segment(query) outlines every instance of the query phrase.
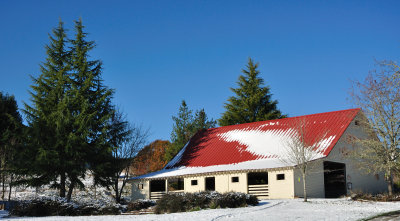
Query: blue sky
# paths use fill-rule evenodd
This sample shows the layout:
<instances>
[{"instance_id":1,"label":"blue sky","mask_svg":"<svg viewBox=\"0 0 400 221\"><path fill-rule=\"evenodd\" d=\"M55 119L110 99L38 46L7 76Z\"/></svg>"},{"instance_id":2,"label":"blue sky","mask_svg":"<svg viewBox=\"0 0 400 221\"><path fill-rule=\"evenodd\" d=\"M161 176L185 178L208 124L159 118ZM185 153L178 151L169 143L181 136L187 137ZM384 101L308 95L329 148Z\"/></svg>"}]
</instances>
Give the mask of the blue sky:
<instances>
[{"instance_id":1,"label":"blue sky","mask_svg":"<svg viewBox=\"0 0 400 221\"><path fill-rule=\"evenodd\" d=\"M181 101L185 99L191 109L204 108L210 117L218 119L224 110L223 106L229 96L233 95L229 88L236 87L236 81L250 56L260 63L261 75L273 94L273 99L277 99L282 112L293 116L345 109L354 107L347 99L351 79L361 80L375 67L374 60L390 59L399 61L400 49L400 1L184 1L20 1L2 0L0 4L0 91L15 95L21 109L23 102L29 102L29 87L32 83L28 75L39 76L39 63L45 60L44 46L48 43L48 35L62 18L72 37L73 21L81 17L91 40L95 40L98 46L91 54L93 59L101 59L104 64L103 77L106 85L116 90L114 102L126 112L130 121L151 129L150 141L156 139L169 139L173 123L171 117L176 114Z\"/></svg>"}]
</instances>

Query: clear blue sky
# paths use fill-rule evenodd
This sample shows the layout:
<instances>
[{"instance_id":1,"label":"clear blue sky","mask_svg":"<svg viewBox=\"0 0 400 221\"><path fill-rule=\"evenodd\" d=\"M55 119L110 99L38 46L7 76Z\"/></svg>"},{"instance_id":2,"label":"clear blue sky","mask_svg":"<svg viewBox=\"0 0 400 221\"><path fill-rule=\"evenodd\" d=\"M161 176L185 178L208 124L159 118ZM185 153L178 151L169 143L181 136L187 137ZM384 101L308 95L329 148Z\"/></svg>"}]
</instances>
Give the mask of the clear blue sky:
<instances>
[{"instance_id":1,"label":"clear blue sky","mask_svg":"<svg viewBox=\"0 0 400 221\"><path fill-rule=\"evenodd\" d=\"M172 126L171 116L176 114L182 98L186 100L191 109L205 108L208 115L216 120L224 110L223 105L232 93L228 88L236 86L236 81L250 56L260 63L261 75L278 101L281 111L292 116L344 109L354 107L347 101L350 79L363 79L374 66L374 60L391 59L399 61L400 49L400 1L208 1L23 1L1 0L0 5L0 91L14 94L21 109L23 102L29 102L28 87L32 84L29 75L39 76L39 63L45 60L45 46L48 42L48 35L61 18L72 33L73 21L81 17L91 40L95 40L98 46L92 53L92 58L103 60L105 84L116 90L114 102L125 111L132 122L142 124L151 129L150 141L156 139L169 139Z\"/></svg>"}]
</instances>

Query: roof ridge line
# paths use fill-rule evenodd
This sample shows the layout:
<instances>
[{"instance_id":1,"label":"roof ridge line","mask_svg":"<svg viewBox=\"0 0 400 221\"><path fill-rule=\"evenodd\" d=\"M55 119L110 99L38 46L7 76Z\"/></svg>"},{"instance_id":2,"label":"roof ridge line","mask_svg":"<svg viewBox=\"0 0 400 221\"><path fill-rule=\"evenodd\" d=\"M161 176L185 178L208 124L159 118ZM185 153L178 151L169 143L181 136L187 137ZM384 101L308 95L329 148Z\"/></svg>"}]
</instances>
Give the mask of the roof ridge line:
<instances>
[{"instance_id":1,"label":"roof ridge line","mask_svg":"<svg viewBox=\"0 0 400 221\"><path fill-rule=\"evenodd\" d=\"M210 130L220 128L224 128L233 127L241 125L251 125L251 124L264 122L265 123L270 122L274 122L283 120L299 118L302 117L315 116L327 114L338 112L353 111L358 110L358 111L362 109L360 108L350 108L352 109L347 109L341 110L324 112L320 113L309 114L297 116L290 117L284 118L276 119L261 121L252 122L240 124L231 125L223 126L208 129L206 130Z\"/></svg>"}]
</instances>

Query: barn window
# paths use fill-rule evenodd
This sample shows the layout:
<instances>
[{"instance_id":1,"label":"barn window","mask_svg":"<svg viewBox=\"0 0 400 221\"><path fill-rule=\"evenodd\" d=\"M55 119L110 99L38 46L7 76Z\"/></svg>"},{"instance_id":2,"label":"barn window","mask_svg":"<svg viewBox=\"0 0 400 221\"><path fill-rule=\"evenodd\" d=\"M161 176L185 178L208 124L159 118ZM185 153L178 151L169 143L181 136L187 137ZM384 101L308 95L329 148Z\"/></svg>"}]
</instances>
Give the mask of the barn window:
<instances>
[{"instance_id":1,"label":"barn window","mask_svg":"<svg viewBox=\"0 0 400 221\"><path fill-rule=\"evenodd\" d=\"M285 180L285 174L277 174L277 180Z\"/></svg>"},{"instance_id":2,"label":"barn window","mask_svg":"<svg viewBox=\"0 0 400 221\"><path fill-rule=\"evenodd\" d=\"M355 125L359 125L359 121L357 120L355 120Z\"/></svg>"},{"instance_id":3,"label":"barn window","mask_svg":"<svg viewBox=\"0 0 400 221\"><path fill-rule=\"evenodd\" d=\"M239 177L232 177L231 179L232 183L240 182L239 181Z\"/></svg>"},{"instance_id":4,"label":"barn window","mask_svg":"<svg viewBox=\"0 0 400 221\"><path fill-rule=\"evenodd\" d=\"M198 181L196 180L191 180L191 185L193 186L198 185Z\"/></svg>"}]
</instances>

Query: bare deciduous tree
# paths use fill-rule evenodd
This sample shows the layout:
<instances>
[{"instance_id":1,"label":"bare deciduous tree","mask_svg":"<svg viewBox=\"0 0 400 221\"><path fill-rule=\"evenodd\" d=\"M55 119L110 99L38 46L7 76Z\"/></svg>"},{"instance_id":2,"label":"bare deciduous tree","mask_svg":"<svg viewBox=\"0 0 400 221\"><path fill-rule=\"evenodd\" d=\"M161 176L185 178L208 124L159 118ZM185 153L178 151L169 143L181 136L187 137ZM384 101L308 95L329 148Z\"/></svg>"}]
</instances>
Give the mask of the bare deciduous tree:
<instances>
[{"instance_id":1,"label":"bare deciduous tree","mask_svg":"<svg viewBox=\"0 0 400 221\"><path fill-rule=\"evenodd\" d=\"M309 174L317 169L317 165L321 162L320 158L324 156L319 149L323 149L323 146L326 145L326 141L328 130L324 131L320 131L317 136L310 136L316 134L314 133L311 134L311 129L310 125L307 125L306 119L302 118L296 118L289 126L290 128L287 134L288 136L282 141L282 145L283 149L280 159L284 164L289 165L294 165L294 168L299 170L302 176L303 184L303 192L304 202L307 202L307 190L306 186L307 182L307 177Z\"/></svg>"},{"instance_id":2,"label":"bare deciduous tree","mask_svg":"<svg viewBox=\"0 0 400 221\"><path fill-rule=\"evenodd\" d=\"M379 70L371 71L363 82L354 81L350 94L353 101L357 106L361 107L366 117L360 123L365 131L369 136L364 139L354 138L353 141L356 145L352 155L360 167L369 173L376 172L384 172L388 187L389 196L393 194L393 174L400 169L400 165L399 160L400 154L399 150L400 146L400 68L394 61L378 62Z\"/></svg>"},{"instance_id":3,"label":"bare deciduous tree","mask_svg":"<svg viewBox=\"0 0 400 221\"><path fill-rule=\"evenodd\" d=\"M111 187L115 194L115 199L117 203L120 203L122 194L130 175L131 171L131 166L136 155L146 142L148 135L148 130L143 129L141 126L132 125L127 121L125 116L118 109L112 116L109 123L110 127L108 137L108 143L112 149L111 155L103 161L102 167L98 168L94 171L94 186L100 185L105 186L108 188Z\"/></svg>"},{"instance_id":4,"label":"bare deciduous tree","mask_svg":"<svg viewBox=\"0 0 400 221\"><path fill-rule=\"evenodd\" d=\"M114 184L112 187L115 192L116 200L119 204L122 194L131 173L131 166L134 160L134 158L139 151L145 144L147 140L148 134L148 130L144 130L141 126L134 126L130 128L130 134L128 138L118 146L114 148L113 155L118 165L117 167L118 169L115 174L114 179Z\"/></svg>"}]
</instances>

